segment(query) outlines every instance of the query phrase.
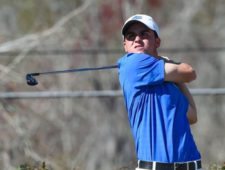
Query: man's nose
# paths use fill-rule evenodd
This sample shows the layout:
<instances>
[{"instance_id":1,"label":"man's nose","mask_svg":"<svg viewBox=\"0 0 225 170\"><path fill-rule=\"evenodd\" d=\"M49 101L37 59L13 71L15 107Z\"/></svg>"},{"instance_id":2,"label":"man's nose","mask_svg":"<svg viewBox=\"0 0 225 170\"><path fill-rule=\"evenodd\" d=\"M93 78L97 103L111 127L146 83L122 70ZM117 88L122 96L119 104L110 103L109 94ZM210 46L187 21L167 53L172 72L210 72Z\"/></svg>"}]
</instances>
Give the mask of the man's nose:
<instances>
[{"instance_id":1,"label":"man's nose","mask_svg":"<svg viewBox=\"0 0 225 170\"><path fill-rule=\"evenodd\" d=\"M141 38L140 34L136 34L134 41L135 39L135 41L139 41Z\"/></svg>"}]
</instances>

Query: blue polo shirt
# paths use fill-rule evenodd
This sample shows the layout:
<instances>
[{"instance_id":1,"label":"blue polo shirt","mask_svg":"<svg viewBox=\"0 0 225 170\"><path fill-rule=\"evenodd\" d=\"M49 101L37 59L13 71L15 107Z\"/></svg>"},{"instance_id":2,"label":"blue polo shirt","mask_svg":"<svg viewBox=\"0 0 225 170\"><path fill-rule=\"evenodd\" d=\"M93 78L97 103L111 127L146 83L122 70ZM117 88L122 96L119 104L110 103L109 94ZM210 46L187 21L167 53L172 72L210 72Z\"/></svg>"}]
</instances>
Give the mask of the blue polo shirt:
<instances>
[{"instance_id":1,"label":"blue polo shirt","mask_svg":"<svg viewBox=\"0 0 225 170\"><path fill-rule=\"evenodd\" d=\"M119 80L123 93L131 129L135 142L137 156L138 160L164 162L166 163L191 161L200 159L200 154L198 151L192 135L187 117L187 112L189 103L187 99L175 84L171 82L164 82L164 61L155 58L147 54L140 53L128 53L118 60L119 72Z\"/></svg>"}]
</instances>

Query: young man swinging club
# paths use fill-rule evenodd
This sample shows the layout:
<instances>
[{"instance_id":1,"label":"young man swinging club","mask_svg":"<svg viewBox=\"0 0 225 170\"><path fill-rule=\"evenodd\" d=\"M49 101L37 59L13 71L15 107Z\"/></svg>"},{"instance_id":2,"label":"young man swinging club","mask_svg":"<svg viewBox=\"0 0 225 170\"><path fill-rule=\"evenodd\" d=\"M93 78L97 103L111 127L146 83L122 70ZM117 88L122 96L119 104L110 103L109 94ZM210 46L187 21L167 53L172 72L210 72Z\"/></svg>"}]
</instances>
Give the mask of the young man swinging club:
<instances>
[{"instance_id":1,"label":"young man swinging club","mask_svg":"<svg viewBox=\"0 0 225 170\"><path fill-rule=\"evenodd\" d=\"M159 29L156 23L151 16L137 14L129 18L124 24L122 30L123 40L123 44L126 54L118 60L119 74L119 80L123 93L131 129L135 143L138 165L137 170L194 170L201 169L201 157L191 133L190 124L197 123L197 115L195 103L192 96L185 84L196 79L196 75L195 71L189 64L183 63L176 63L166 57L159 56L157 50L160 46Z\"/></svg>"}]
</instances>

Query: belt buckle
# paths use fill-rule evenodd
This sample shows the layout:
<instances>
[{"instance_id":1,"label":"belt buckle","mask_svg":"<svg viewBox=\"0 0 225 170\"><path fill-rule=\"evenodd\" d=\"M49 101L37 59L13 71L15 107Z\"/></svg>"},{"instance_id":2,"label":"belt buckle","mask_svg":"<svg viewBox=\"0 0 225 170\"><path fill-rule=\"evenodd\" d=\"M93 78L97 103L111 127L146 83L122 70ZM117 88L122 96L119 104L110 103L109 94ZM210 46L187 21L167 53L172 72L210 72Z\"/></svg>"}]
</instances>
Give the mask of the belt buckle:
<instances>
[{"instance_id":1,"label":"belt buckle","mask_svg":"<svg viewBox=\"0 0 225 170\"><path fill-rule=\"evenodd\" d=\"M176 170L178 168L177 163L174 163L174 170Z\"/></svg>"},{"instance_id":2,"label":"belt buckle","mask_svg":"<svg viewBox=\"0 0 225 170\"><path fill-rule=\"evenodd\" d=\"M198 164L194 162L196 161L191 161L193 162L189 162L187 163L188 167L188 170L197 170L198 169L197 165Z\"/></svg>"}]
</instances>

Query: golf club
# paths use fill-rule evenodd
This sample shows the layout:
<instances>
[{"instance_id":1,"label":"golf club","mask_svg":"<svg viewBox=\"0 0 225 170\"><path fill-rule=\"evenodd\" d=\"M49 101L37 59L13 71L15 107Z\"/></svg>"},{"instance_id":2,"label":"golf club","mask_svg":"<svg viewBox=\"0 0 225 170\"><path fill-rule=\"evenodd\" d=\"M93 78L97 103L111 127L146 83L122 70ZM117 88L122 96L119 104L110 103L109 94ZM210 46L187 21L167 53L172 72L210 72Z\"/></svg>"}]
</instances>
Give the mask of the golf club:
<instances>
[{"instance_id":1,"label":"golf club","mask_svg":"<svg viewBox=\"0 0 225 170\"><path fill-rule=\"evenodd\" d=\"M75 69L61 70L52 71L42 72L28 73L26 76L26 80L28 85L33 86L37 85L38 83L38 81L33 77L36 76L47 74L54 74L63 73L76 72L89 71L98 70L102 70L109 69L118 68L118 66L116 65L112 65L110 66L97 67L91 68L77 68Z\"/></svg>"}]
</instances>

